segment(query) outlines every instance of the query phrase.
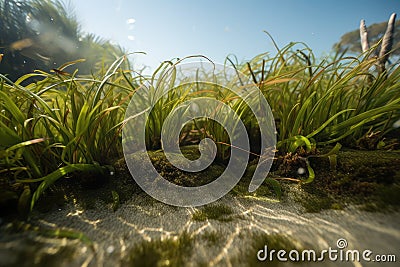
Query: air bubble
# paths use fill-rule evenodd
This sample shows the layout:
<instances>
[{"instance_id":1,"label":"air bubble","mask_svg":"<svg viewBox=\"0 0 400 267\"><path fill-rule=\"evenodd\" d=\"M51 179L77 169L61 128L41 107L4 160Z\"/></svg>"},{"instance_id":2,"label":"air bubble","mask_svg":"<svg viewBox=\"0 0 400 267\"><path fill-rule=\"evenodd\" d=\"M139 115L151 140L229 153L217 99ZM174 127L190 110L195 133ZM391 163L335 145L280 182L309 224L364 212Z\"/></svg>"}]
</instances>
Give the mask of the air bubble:
<instances>
[{"instance_id":1,"label":"air bubble","mask_svg":"<svg viewBox=\"0 0 400 267\"><path fill-rule=\"evenodd\" d=\"M131 30L135 29L134 28L134 25L136 21L135 19L131 18L129 18L126 22L127 26L128 24L128 29Z\"/></svg>"},{"instance_id":2,"label":"air bubble","mask_svg":"<svg viewBox=\"0 0 400 267\"><path fill-rule=\"evenodd\" d=\"M400 119L398 120L393 124L393 128L397 128L395 129L400 128Z\"/></svg>"},{"instance_id":3,"label":"air bubble","mask_svg":"<svg viewBox=\"0 0 400 267\"><path fill-rule=\"evenodd\" d=\"M128 25L133 24L137 21L133 18L129 18L126 22Z\"/></svg>"},{"instance_id":4,"label":"air bubble","mask_svg":"<svg viewBox=\"0 0 400 267\"><path fill-rule=\"evenodd\" d=\"M300 169L299 167L297 171L299 175L305 174L306 170L304 168L300 167Z\"/></svg>"},{"instance_id":5,"label":"air bubble","mask_svg":"<svg viewBox=\"0 0 400 267\"><path fill-rule=\"evenodd\" d=\"M108 254L109 253L110 254L114 252L115 248L115 247L111 245L109 246L108 246L106 250Z\"/></svg>"}]
</instances>

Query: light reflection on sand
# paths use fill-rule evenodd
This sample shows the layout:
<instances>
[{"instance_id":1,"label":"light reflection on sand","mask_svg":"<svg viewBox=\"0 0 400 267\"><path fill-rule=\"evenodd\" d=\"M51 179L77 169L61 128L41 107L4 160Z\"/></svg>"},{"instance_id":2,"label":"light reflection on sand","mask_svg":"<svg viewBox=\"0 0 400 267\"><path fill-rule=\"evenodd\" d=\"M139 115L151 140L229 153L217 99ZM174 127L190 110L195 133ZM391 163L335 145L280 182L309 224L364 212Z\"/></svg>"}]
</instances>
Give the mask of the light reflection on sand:
<instances>
[{"instance_id":1,"label":"light reflection on sand","mask_svg":"<svg viewBox=\"0 0 400 267\"><path fill-rule=\"evenodd\" d=\"M252 235L256 233L280 234L291 239L307 249L313 248L321 250L336 246L337 239L345 238L349 245L349 249L370 249L377 253L396 253L395 248L400 246L400 228L396 222L400 222L400 216L398 212L381 214L364 212L351 208L342 211L330 210L317 213L304 213L298 203L288 202L274 202L242 198L228 195L217 202L229 206L234 210L231 221L208 220L204 221L193 221L192 214L199 208L177 208L157 202L146 204L146 197L140 196L125 203L115 212L99 204L92 209L84 210L75 205L68 205L60 211L39 215L38 223L44 227L51 228L57 227L70 228L83 232L95 242L94 251L81 249L86 246L77 240L37 237L49 254L57 253L60 248L73 245L76 250L74 256L77 263L91 266L115 264L128 255L131 248L141 242L159 239L177 238L181 233L186 232L196 241L195 249L193 255L189 255L193 261L202 260L208 262L210 266L236 266L234 261L252 241ZM212 232L221 236L221 242L214 246L209 246L201 237L206 233ZM15 239L12 244L1 242L0 251L8 247L21 246ZM362 266L357 264L351 264L355 266Z\"/></svg>"}]
</instances>

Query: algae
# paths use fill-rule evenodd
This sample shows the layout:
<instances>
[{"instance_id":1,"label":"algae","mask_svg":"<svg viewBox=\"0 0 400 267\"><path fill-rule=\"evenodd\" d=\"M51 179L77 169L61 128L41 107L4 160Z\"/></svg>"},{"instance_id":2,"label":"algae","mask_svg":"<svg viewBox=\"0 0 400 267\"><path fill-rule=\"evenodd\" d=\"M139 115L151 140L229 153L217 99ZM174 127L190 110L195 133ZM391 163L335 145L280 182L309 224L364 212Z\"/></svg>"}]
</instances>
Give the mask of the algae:
<instances>
[{"instance_id":1,"label":"algae","mask_svg":"<svg viewBox=\"0 0 400 267\"><path fill-rule=\"evenodd\" d=\"M129 251L128 256L122 259L122 266L144 266L142 267L151 266L184 266L193 249L194 243L194 239L188 232L183 232L178 236L161 239L161 238L149 241L144 241L136 245Z\"/></svg>"},{"instance_id":2,"label":"algae","mask_svg":"<svg viewBox=\"0 0 400 267\"><path fill-rule=\"evenodd\" d=\"M217 164L212 164L205 169L199 172L189 172L183 171L172 165L166 157L162 150L155 151L139 152L129 155L137 164L144 161L146 157L150 158L152 164L158 173L165 179L177 185L188 187L194 187L204 185L209 183L213 181L217 178L224 172L225 168L223 165ZM200 153L197 146L193 145L194 146L181 147L182 154L188 159L193 160L197 159L200 155Z\"/></svg>"},{"instance_id":3,"label":"algae","mask_svg":"<svg viewBox=\"0 0 400 267\"><path fill-rule=\"evenodd\" d=\"M266 245L269 251L273 250L277 251L282 250L288 252L292 250L296 250L300 252L304 250L303 246L296 240L283 234L279 234L275 233L270 234L263 232L259 232L252 235L252 239L244 254L240 257L236 257L234 260L234 265L247 266L283 266L287 264L287 262L282 262L278 261L275 256L271 261L268 257L265 261L262 261L257 258L257 254L260 250L264 250Z\"/></svg>"},{"instance_id":4,"label":"algae","mask_svg":"<svg viewBox=\"0 0 400 267\"><path fill-rule=\"evenodd\" d=\"M317 170L317 177L311 186L336 199L340 197L342 202L347 201L360 204L377 205L383 208L388 208L400 205L400 199L398 196L400 192L399 186L400 182L400 151L381 151L377 150L373 151L346 150L338 153L337 167L337 171L328 171L325 169L318 168L318 162L314 162L314 166Z\"/></svg>"},{"instance_id":5,"label":"algae","mask_svg":"<svg viewBox=\"0 0 400 267\"><path fill-rule=\"evenodd\" d=\"M222 234L214 230L212 231L206 231L199 236L200 239L206 241L207 245L211 247L212 246L216 246L221 245L223 238Z\"/></svg>"},{"instance_id":6,"label":"algae","mask_svg":"<svg viewBox=\"0 0 400 267\"><path fill-rule=\"evenodd\" d=\"M192 219L196 221L204 221L208 219L217 220L223 222L231 221L233 218L234 213L233 209L229 206L224 204L210 204L196 210L192 215Z\"/></svg>"},{"instance_id":7,"label":"algae","mask_svg":"<svg viewBox=\"0 0 400 267\"><path fill-rule=\"evenodd\" d=\"M376 211L400 207L400 151L365 151L344 149L337 154L336 170L331 168L328 158L310 158L310 163L316 174L315 180L309 184L301 184L300 191L295 190L296 200L302 204L306 212L318 212L325 209L343 209L349 202L359 205L360 209ZM118 193L120 205L133 197L140 195L146 195L143 191L135 182L128 170L124 157L114 163L115 175L107 177L98 177L102 187L94 188L86 184L88 180L96 181L96 177L92 176L88 179L62 179L49 189L39 201L36 209L42 212L47 212L63 205L67 202L79 205L85 209L93 209L97 203L113 210L117 209L116 201L111 192ZM292 178L300 181L308 174L298 173L299 168L305 167L301 155L292 155L279 156L266 180L255 192L248 193L248 185L255 166L254 162L249 164L244 176L231 192L235 196L267 201L280 199L284 192L283 182L272 179ZM157 170L168 180L182 186L198 186L211 182L223 172L226 167L214 163L202 172L192 173L182 171L173 166L166 158L162 151L148 151L147 153ZM181 147L182 153L191 160L198 158L199 154L198 146ZM195 212L194 219L198 220L213 219L212 211L205 208ZM224 220L231 219L230 213L218 218ZM148 196L149 204L158 202ZM9 198L16 202L14 194ZM267 182L274 180L274 185ZM276 165L281 161L281 166Z\"/></svg>"}]
</instances>

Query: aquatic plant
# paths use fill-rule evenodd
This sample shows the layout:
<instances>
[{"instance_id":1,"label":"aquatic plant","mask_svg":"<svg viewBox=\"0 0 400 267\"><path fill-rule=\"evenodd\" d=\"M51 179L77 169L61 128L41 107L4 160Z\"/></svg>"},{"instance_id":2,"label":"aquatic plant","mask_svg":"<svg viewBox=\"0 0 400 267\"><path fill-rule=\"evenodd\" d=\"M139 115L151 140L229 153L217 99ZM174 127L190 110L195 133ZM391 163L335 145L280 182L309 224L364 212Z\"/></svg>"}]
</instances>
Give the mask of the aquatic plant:
<instances>
[{"instance_id":1,"label":"aquatic plant","mask_svg":"<svg viewBox=\"0 0 400 267\"><path fill-rule=\"evenodd\" d=\"M183 232L178 235L161 239L154 239L150 241L143 241L127 251L129 253L122 261L122 265L127 266L184 266L190 258L194 245L195 238L187 232Z\"/></svg>"},{"instance_id":2,"label":"aquatic plant","mask_svg":"<svg viewBox=\"0 0 400 267\"><path fill-rule=\"evenodd\" d=\"M72 69L80 60L64 64L51 72L39 71L21 77L14 82L1 74L0 92L0 172L8 183L22 183L30 186L32 193L31 209L41 194L59 178L83 172L96 176L108 175L112 160L122 156L121 128L126 124L124 117L130 98L137 92L139 85L145 87L145 93L138 104L144 107L153 106L152 111L145 108L140 112L149 112L149 119L146 124L146 146L150 151L162 148L160 139L164 122L171 111L189 99L207 96L218 100L231 108L243 122L253 144L250 152L254 157L261 152L256 149L260 130L256 118L247 104L231 91L212 85L201 85L177 79L171 68L182 61L163 62L150 78L125 69L126 57L121 57L107 68L102 68L92 76L79 76L78 71L70 72L67 68ZM371 49L357 57L348 57L343 54L335 54L318 62L311 49L302 43L291 43L281 49L277 48L277 55L272 57L262 53L246 64L234 64L232 59L226 59L234 68L251 79L268 101L275 119L279 153L283 154L303 149L308 154L304 157L308 170L308 178L302 182L311 182L316 176L308 161L316 152L315 148L340 143L347 146L355 146L364 138L372 134L376 139L375 146L394 129L393 125L400 120L400 92L399 88L400 68L394 64L384 73L374 73L370 71L379 59L369 57ZM229 137L223 126L212 120L201 118L188 122L179 134L179 145L197 144L205 137L213 139L217 146L217 161L224 163L229 159L231 147ZM163 75L171 75L174 89L163 95L166 88L172 84L163 82ZM341 145L335 145L331 152L321 155L333 159ZM26 80L37 78L36 82L23 85ZM215 73L199 73L199 75L214 77ZM229 77L236 83L239 75ZM157 103L153 103L159 94L163 94ZM258 101L256 95L252 101Z\"/></svg>"},{"instance_id":3,"label":"aquatic plant","mask_svg":"<svg viewBox=\"0 0 400 267\"><path fill-rule=\"evenodd\" d=\"M43 191L61 177L74 172L93 172L99 175L107 175L110 171L106 166L110 164L110 160L121 155L120 135L126 103L134 89L134 78L128 73L121 74L120 66L126 58L122 57L109 68L99 73L99 77L77 77L75 72L71 74L63 72L65 67L72 65L77 62L72 62L62 65L55 74L47 73L42 71L21 77L14 83L1 74L0 94L2 95L0 121L0 147L1 151L0 162L1 172L8 178L9 182L28 183L35 183L40 182L33 195L31 203L31 209ZM24 86L20 85L26 79L30 78L38 76L43 80Z\"/></svg>"},{"instance_id":4,"label":"aquatic plant","mask_svg":"<svg viewBox=\"0 0 400 267\"><path fill-rule=\"evenodd\" d=\"M368 70L376 64L378 59L368 57L368 52L357 57L347 57L343 54L337 54L318 63L309 47L301 43L291 43L281 49L277 48L278 54L274 57L269 57L265 54L257 56L248 64L235 66L240 70L252 77L271 105L278 131L278 148L282 153L289 152L295 152L298 147L303 146L308 152L317 145L321 146L335 143L339 141L351 146L368 132L380 132L382 136L393 129L392 125L399 119L400 94L398 88L398 83L400 71L398 66L392 66L390 73L387 77L382 74L374 75ZM298 45L302 49L294 49Z\"/></svg>"}]
</instances>

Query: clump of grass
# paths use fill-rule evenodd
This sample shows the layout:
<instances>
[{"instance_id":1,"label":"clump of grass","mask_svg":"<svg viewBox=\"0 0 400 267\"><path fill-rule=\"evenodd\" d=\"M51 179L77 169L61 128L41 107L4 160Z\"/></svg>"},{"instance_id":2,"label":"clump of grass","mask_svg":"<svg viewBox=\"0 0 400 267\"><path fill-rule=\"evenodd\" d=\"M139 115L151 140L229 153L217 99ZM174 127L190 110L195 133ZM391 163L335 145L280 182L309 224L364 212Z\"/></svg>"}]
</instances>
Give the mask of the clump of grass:
<instances>
[{"instance_id":1,"label":"clump of grass","mask_svg":"<svg viewBox=\"0 0 400 267\"><path fill-rule=\"evenodd\" d=\"M269 58L265 55L260 55L254 58L249 64L236 66L239 70L252 77L270 104L276 121L278 133L278 148L282 153L289 152L295 152L298 147L302 146L309 151L316 145L326 145L340 141L351 146L367 132L379 132L382 139L386 132L393 130L391 126L399 117L400 94L398 88L398 81L400 73L400 68L395 65L388 71L389 75L370 72L371 68L377 63L377 59L368 58L366 53L358 57L347 57L342 54L337 54L318 63L309 47L303 44L292 43L279 50L276 56ZM294 49L298 45L302 49Z\"/></svg>"},{"instance_id":2,"label":"clump of grass","mask_svg":"<svg viewBox=\"0 0 400 267\"><path fill-rule=\"evenodd\" d=\"M234 212L232 208L224 204L211 204L203 207L195 211L192 215L192 219L196 221L204 221L210 219L221 221L230 221L232 220L232 216Z\"/></svg>"},{"instance_id":3,"label":"clump of grass","mask_svg":"<svg viewBox=\"0 0 400 267\"><path fill-rule=\"evenodd\" d=\"M201 97L217 99L233 110L236 115L229 114L219 106L213 108L212 112L222 117L224 122L236 127L241 119L252 142L250 153L263 155L264 151L260 145L260 132L265 128L260 126L250 106L258 106L257 112L262 112L265 108L258 99L262 93L270 104L277 129L277 147L280 154L295 153L301 149L305 151L304 161L309 175L305 182L311 182L316 176L308 161L310 154L318 153L316 148L340 142L347 146L357 146L367 136L374 135L373 146L382 146L382 139L394 129L393 125L400 120L400 92L399 88L400 68L395 64L382 73L377 73L371 70L377 63L377 59L369 57L368 51L358 57L347 57L341 53L319 61L315 58L310 48L303 44L292 43L279 50L274 58L262 53L246 64L235 64L229 59L236 71L237 76L198 69L197 75L201 80L218 81L223 80L226 86L247 88L250 92L245 99L241 98L238 91L232 91L212 83L200 83L180 77L177 66L183 61L165 62L147 79L120 69L126 57L119 58L109 67L90 77L78 77L77 72L67 73L64 69L82 61L69 62L61 66L52 74L41 71L26 75L14 82L0 74L0 174L6 177L8 184L17 182L32 185L31 210L41 194L61 177L77 172L94 173L99 176L107 175L112 159L122 156L121 132L126 122L124 118L130 98L141 92L138 103L139 111L148 112L145 139L147 150L161 149L161 131L168 131L173 136L180 136L179 142L198 144L200 140L206 137L215 141L217 148L217 161L225 163L229 160L232 147L228 134L221 124L211 119L197 118L186 124L182 131L174 135L181 128L163 129L163 124L172 110L183 104L182 115L191 110L185 101ZM341 148L338 144L326 156L331 157ZM24 86L25 82L36 77L41 80ZM253 80L252 87L243 82L245 77ZM212 214L206 209L203 215L199 212L198 218L205 218L207 213ZM278 195L274 181L269 181ZM145 90L138 90L140 83Z\"/></svg>"},{"instance_id":4,"label":"clump of grass","mask_svg":"<svg viewBox=\"0 0 400 267\"><path fill-rule=\"evenodd\" d=\"M269 102L274 116L277 129L277 148L281 154L294 153L303 148L308 156L317 152L316 147L322 147L340 142L347 146L354 147L367 135L374 134L376 145L380 144L385 135L395 129L391 126L400 119L400 95L397 82L400 77L400 68L395 64L384 73L376 73L371 70L377 63L377 59L368 57L368 52L356 57L348 57L343 54L335 54L318 62L311 49L302 43L291 43L278 51L276 56L270 58L265 54L258 55L251 61L245 64L233 64L233 60L228 60L237 71L237 77L230 76L227 85L236 86L241 82L243 86L255 91L249 93L249 98L243 99L234 92L213 86L202 85L201 89L195 86L190 87L178 86L188 81L173 80L179 90L174 90L174 95L168 93L154 110L150 120L146 142L147 147L159 148L160 126L169 111L174 107L193 97L204 96L215 98L231 108L238 115L233 121L241 120L244 124L253 144L251 153L260 154L260 126L249 105L259 102L259 92L242 82L243 77L250 78ZM230 156L231 144L228 134L220 123L207 119L196 119L186 129L196 129L200 134L194 139L211 138L217 144L217 160L226 163ZM316 177L309 163L308 157L304 157L308 173L306 182L310 182ZM222 80L223 73L202 74L212 80ZM149 94L160 91L159 85L166 85L158 80L155 87L150 87ZM334 157L341 145L337 144L327 156ZM224 113L227 121L232 120L222 109L216 109L215 114ZM160 66L161 76L171 70ZM169 66L173 69L181 62Z\"/></svg>"},{"instance_id":5,"label":"clump of grass","mask_svg":"<svg viewBox=\"0 0 400 267\"><path fill-rule=\"evenodd\" d=\"M1 74L0 91L2 98L0 102L0 150L0 172L7 177L9 183L16 182L30 184L41 182L32 195L31 210L42 192L61 177L77 172L96 173L96 175L107 175L109 160L122 155L120 136L124 113L127 102L134 89L134 78L123 72L119 67L125 59L120 57L110 68L99 73L99 77L77 77L76 72L72 74L62 73L63 69L80 61L67 63L60 67L55 74L40 72L23 76L14 83ZM39 76L40 81L25 86L21 85L25 80Z\"/></svg>"}]
</instances>

